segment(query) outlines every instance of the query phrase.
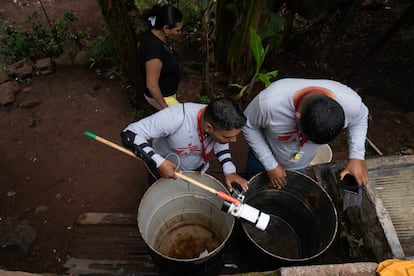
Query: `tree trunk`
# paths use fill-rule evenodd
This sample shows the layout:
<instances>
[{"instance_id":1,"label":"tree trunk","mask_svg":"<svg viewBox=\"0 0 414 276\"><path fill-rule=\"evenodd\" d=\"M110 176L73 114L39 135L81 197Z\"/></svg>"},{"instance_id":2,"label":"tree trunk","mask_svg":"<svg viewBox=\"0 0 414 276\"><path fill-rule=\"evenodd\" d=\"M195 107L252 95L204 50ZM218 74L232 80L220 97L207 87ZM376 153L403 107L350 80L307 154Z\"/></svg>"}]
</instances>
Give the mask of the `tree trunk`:
<instances>
[{"instance_id":1,"label":"tree trunk","mask_svg":"<svg viewBox=\"0 0 414 276\"><path fill-rule=\"evenodd\" d=\"M227 55L228 50L231 39L231 34L233 26L234 21L233 19L233 15L227 10L226 6L234 1L231 0L222 0L217 2L216 28L215 55L216 60L215 62L217 71L227 71L228 65L226 61Z\"/></svg>"},{"instance_id":2,"label":"tree trunk","mask_svg":"<svg viewBox=\"0 0 414 276\"><path fill-rule=\"evenodd\" d=\"M138 60L138 51L137 42L128 11L124 1L104 0L97 0L101 10L106 27L110 36L119 55L121 64L120 64L123 75L129 80L133 88L133 93L130 97L134 105L138 105L144 101L141 89L143 83L141 79L140 68Z\"/></svg>"}]
</instances>

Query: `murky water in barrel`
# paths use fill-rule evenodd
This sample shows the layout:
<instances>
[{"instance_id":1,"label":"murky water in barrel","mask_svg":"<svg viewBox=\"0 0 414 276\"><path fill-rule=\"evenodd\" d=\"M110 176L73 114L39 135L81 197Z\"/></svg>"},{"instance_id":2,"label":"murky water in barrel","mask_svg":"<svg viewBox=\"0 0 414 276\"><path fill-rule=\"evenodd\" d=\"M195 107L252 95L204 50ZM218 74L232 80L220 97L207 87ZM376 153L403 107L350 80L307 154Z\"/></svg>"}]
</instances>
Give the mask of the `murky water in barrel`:
<instances>
[{"instance_id":1,"label":"murky water in barrel","mask_svg":"<svg viewBox=\"0 0 414 276\"><path fill-rule=\"evenodd\" d=\"M306 257L312 249L308 245L308 240L317 229L314 218L309 210L301 199L290 193L278 190L267 190L257 194L249 199L248 203L271 216L269 224L265 231L257 230L253 225L243 224L251 239L261 248L271 254L283 258L294 259Z\"/></svg>"},{"instance_id":2,"label":"murky water in barrel","mask_svg":"<svg viewBox=\"0 0 414 276\"><path fill-rule=\"evenodd\" d=\"M173 228L162 238L158 251L162 254L169 257L179 259L191 259L200 257L200 253L206 254L210 253L220 245L220 240L218 236L210 230L202 225L192 224L188 224Z\"/></svg>"},{"instance_id":3,"label":"murky water in barrel","mask_svg":"<svg viewBox=\"0 0 414 276\"><path fill-rule=\"evenodd\" d=\"M301 257L301 248L300 241L294 229L283 219L275 215L271 215L271 218L268 226L266 230L262 231L254 227L254 225L249 224L245 224L245 228L249 233L252 239L263 249L267 251L272 254L286 258L297 258Z\"/></svg>"},{"instance_id":4,"label":"murky water in barrel","mask_svg":"<svg viewBox=\"0 0 414 276\"><path fill-rule=\"evenodd\" d=\"M265 231L261 231L250 224L243 222L243 227L250 240L261 250L277 259L282 259L286 261L305 261L314 258L323 252L331 243L335 237L337 224L337 216L335 208L331 199L327 193L312 179L300 173L287 171L287 185L281 189L274 189L271 185L266 173L261 173L253 177L249 182L249 190L246 195L244 202L271 216L269 225Z\"/></svg>"}]
</instances>

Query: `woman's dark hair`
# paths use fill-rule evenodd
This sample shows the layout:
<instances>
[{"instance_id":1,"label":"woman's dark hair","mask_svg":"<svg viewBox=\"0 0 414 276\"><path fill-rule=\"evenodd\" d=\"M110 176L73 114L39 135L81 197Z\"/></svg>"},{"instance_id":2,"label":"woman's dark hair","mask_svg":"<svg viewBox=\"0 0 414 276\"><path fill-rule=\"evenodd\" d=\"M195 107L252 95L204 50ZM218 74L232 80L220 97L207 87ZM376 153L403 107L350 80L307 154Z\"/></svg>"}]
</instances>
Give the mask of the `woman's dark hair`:
<instances>
[{"instance_id":1,"label":"woman's dark hair","mask_svg":"<svg viewBox=\"0 0 414 276\"><path fill-rule=\"evenodd\" d=\"M228 130L239 129L243 127L246 123L246 117L243 113L238 103L232 99L228 97L221 97L215 99L210 103L208 105L204 114L204 119L209 122L214 126L224 130Z\"/></svg>"},{"instance_id":2,"label":"woman's dark hair","mask_svg":"<svg viewBox=\"0 0 414 276\"><path fill-rule=\"evenodd\" d=\"M182 22L183 18L181 11L171 4L167 4L162 6L158 5L153 6L152 9L146 12L146 17L150 28L159 29L163 28L166 24L170 28L176 27L176 22Z\"/></svg>"},{"instance_id":3,"label":"woman's dark hair","mask_svg":"<svg viewBox=\"0 0 414 276\"><path fill-rule=\"evenodd\" d=\"M324 144L329 142L337 136L344 127L345 117L343 109L335 100L325 96L320 96L309 101L304 107L301 113L300 122L300 126L303 133L309 140L317 144Z\"/></svg>"}]
</instances>

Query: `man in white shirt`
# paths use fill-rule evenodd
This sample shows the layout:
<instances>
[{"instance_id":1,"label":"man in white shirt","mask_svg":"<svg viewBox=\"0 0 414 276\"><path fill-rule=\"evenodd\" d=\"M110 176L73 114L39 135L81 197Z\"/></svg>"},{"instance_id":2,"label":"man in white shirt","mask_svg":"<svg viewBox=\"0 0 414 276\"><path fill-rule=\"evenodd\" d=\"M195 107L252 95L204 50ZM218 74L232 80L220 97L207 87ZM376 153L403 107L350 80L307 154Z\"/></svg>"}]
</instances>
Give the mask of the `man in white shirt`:
<instances>
[{"instance_id":1,"label":"man in white shirt","mask_svg":"<svg viewBox=\"0 0 414 276\"><path fill-rule=\"evenodd\" d=\"M233 99L223 97L214 100L209 104L186 103L173 105L150 116L129 125L121 134L122 141L125 146L133 151L146 162L154 182L159 177L176 179L175 170L207 171L210 157L214 152L222 167L226 184L230 192L232 191L232 183L239 183L243 190L247 191L248 181L237 174L235 166L232 161L228 143L236 141L238 135L246 122L246 118L239 106ZM152 146L147 142L152 139Z\"/></svg>"},{"instance_id":2,"label":"man in white shirt","mask_svg":"<svg viewBox=\"0 0 414 276\"><path fill-rule=\"evenodd\" d=\"M248 106L244 112L247 118L247 122L243 130L244 135L250 147L246 169L246 177L249 178L259 172L266 171L274 186L281 189L286 183L286 170L303 171L310 163L321 145L329 142L338 135L343 128L348 128L349 161L340 175L341 181L346 174L352 174L360 186L368 183L368 174L364 158L365 154L365 142L368 124L368 110L358 94L347 86L335 81L318 79L304 79L286 78L275 82L258 94Z\"/></svg>"}]
</instances>

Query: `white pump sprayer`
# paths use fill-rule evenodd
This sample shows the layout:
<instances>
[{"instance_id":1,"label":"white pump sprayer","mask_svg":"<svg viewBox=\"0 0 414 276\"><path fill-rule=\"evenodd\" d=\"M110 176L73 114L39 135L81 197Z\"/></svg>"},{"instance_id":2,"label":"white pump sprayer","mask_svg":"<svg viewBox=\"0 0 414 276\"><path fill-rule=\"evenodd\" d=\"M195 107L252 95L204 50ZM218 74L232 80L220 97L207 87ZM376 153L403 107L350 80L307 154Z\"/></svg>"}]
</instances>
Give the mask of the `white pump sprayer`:
<instances>
[{"instance_id":1,"label":"white pump sprayer","mask_svg":"<svg viewBox=\"0 0 414 276\"><path fill-rule=\"evenodd\" d=\"M229 206L227 213L228 213L238 218L242 218L254 224L256 228L257 228L263 231L266 230L267 227L270 221L270 215L266 214L255 208L247 204L240 203L240 204L229 203L228 202Z\"/></svg>"},{"instance_id":2,"label":"white pump sprayer","mask_svg":"<svg viewBox=\"0 0 414 276\"><path fill-rule=\"evenodd\" d=\"M263 231L266 229L269 224L270 220L270 215L266 214L255 208L247 204L241 203L245 196L239 195L240 203L232 203L224 201L222 208L222 210L238 218L244 219L254 224L255 227Z\"/></svg>"}]
</instances>

